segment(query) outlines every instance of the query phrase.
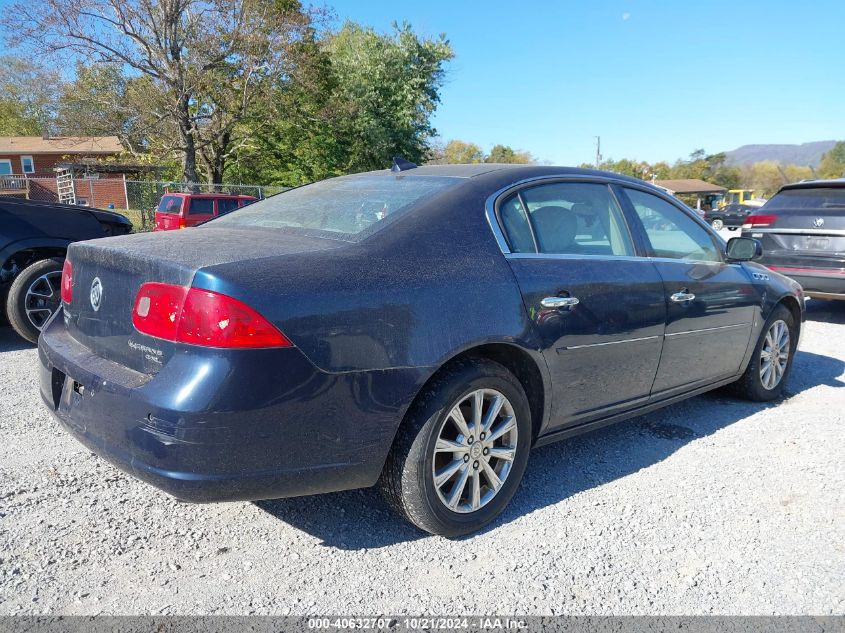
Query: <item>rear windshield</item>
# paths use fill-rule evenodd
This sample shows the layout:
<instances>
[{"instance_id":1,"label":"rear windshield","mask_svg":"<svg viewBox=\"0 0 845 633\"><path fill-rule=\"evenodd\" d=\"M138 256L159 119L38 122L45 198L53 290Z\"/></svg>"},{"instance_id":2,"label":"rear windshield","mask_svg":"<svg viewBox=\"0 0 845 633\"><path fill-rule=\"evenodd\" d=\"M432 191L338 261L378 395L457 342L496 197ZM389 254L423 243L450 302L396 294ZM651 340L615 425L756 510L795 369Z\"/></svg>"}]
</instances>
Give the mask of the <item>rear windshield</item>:
<instances>
[{"instance_id":1,"label":"rear windshield","mask_svg":"<svg viewBox=\"0 0 845 633\"><path fill-rule=\"evenodd\" d=\"M765 204L765 211L774 211L784 209L792 210L801 209L812 209L817 210L830 209L845 210L845 188L829 188L797 189L783 191L777 194Z\"/></svg>"},{"instance_id":2,"label":"rear windshield","mask_svg":"<svg viewBox=\"0 0 845 633\"><path fill-rule=\"evenodd\" d=\"M181 209L183 198L179 196L164 195L161 199L157 209L158 212L163 213L178 213Z\"/></svg>"},{"instance_id":3,"label":"rear windshield","mask_svg":"<svg viewBox=\"0 0 845 633\"><path fill-rule=\"evenodd\" d=\"M394 176L355 175L333 178L290 190L251 204L213 221L208 226L252 227L288 229L297 232L354 241L380 228L401 212L420 200L437 194L461 180L453 177L416 176L399 175Z\"/></svg>"}]
</instances>

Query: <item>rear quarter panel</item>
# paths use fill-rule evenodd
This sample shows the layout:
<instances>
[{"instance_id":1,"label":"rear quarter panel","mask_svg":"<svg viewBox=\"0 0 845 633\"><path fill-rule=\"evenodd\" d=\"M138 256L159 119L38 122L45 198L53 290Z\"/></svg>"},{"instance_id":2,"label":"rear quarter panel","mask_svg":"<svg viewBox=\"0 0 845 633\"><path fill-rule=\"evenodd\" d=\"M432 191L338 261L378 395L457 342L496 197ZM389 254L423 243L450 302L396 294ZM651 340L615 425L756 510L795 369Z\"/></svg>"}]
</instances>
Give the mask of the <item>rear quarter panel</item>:
<instances>
[{"instance_id":1,"label":"rear quarter panel","mask_svg":"<svg viewBox=\"0 0 845 633\"><path fill-rule=\"evenodd\" d=\"M193 285L229 294L258 309L284 332L320 370L331 372L365 371L404 367L436 367L455 354L482 342L499 341L528 345L530 330L517 284L492 235L484 215L485 192L467 182L361 242L333 250L301 255L259 258L204 268L197 273Z\"/></svg>"}]
</instances>

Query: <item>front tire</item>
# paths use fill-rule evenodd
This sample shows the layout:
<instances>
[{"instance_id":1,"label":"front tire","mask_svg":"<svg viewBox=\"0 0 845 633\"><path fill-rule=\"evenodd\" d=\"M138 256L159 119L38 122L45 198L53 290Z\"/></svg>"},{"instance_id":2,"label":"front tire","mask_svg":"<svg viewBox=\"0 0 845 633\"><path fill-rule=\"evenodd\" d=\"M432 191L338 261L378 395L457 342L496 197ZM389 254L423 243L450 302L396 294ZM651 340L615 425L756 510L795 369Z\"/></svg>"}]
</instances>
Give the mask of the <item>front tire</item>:
<instances>
[{"instance_id":1,"label":"front tire","mask_svg":"<svg viewBox=\"0 0 845 633\"><path fill-rule=\"evenodd\" d=\"M756 343L752 357L742 377L732 385L733 391L739 396L749 400L763 402L773 400L781 396L791 368L797 346L799 327L790 310L781 304L777 306L767 320Z\"/></svg>"},{"instance_id":2,"label":"front tire","mask_svg":"<svg viewBox=\"0 0 845 633\"><path fill-rule=\"evenodd\" d=\"M711 225L713 229L717 231L721 230L724 226L724 222L721 218L716 218L711 221Z\"/></svg>"},{"instance_id":3,"label":"front tire","mask_svg":"<svg viewBox=\"0 0 845 633\"><path fill-rule=\"evenodd\" d=\"M481 359L458 361L444 370L427 386L402 423L388 457L379 483L383 493L392 507L417 527L432 534L453 537L477 531L497 517L511 500L524 474L532 439L532 427L528 402L521 384L507 369L497 363Z\"/></svg>"},{"instance_id":4,"label":"front tire","mask_svg":"<svg viewBox=\"0 0 845 633\"><path fill-rule=\"evenodd\" d=\"M32 263L20 272L10 287L6 303L7 317L12 327L20 336L33 343L37 342L40 331L61 304L60 291L60 282L64 260L60 258L49 258Z\"/></svg>"}]
</instances>

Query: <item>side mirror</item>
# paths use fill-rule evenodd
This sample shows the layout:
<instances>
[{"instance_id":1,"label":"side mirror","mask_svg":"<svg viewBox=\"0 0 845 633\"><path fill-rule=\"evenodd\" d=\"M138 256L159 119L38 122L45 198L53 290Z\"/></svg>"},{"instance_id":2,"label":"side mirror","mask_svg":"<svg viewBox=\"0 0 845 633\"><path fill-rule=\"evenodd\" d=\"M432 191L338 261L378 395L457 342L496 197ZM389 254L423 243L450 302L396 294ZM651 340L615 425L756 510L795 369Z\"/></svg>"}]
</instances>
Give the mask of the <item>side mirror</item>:
<instances>
[{"instance_id":1,"label":"side mirror","mask_svg":"<svg viewBox=\"0 0 845 633\"><path fill-rule=\"evenodd\" d=\"M756 239L744 237L734 237L727 242L726 250L726 254L729 260L734 261L749 261L761 258L763 254L763 248L761 242Z\"/></svg>"}]
</instances>

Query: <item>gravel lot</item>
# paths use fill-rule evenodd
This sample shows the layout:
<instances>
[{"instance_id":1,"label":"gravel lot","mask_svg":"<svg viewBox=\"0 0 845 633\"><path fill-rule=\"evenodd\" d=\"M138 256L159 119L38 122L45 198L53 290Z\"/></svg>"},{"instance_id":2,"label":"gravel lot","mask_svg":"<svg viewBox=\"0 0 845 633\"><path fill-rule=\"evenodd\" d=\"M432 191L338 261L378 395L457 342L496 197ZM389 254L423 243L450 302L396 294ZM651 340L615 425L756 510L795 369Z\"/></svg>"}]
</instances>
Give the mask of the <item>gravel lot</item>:
<instances>
[{"instance_id":1,"label":"gravel lot","mask_svg":"<svg viewBox=\"0 0 845 633\"><path fill-rule=\"evenodd\" d=\"M784 401L767 406L735 400L718 391L586 436L534 451L523 487L505 514L483 533L456 541L422 535L391 514L373 490L277 501L199 506L180 503L127 476L85 450L56 426L35 391L37 353L3 326L0 335L0 614L198 614L202 613L263 614L485 613L554 614L844 614L845 606L845 304L811 303L806 330Z\"/></svg>"}]
</instances>

